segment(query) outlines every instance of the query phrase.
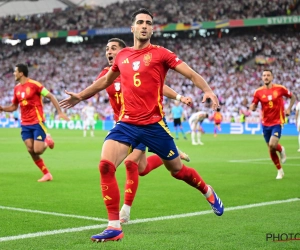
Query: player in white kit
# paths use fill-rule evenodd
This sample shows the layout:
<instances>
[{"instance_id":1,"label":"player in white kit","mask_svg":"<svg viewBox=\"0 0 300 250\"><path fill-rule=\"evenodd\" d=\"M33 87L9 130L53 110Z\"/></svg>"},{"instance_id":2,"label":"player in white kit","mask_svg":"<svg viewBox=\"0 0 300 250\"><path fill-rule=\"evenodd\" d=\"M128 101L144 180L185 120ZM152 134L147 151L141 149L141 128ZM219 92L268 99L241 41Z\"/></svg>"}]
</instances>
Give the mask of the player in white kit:
<instances>
[{"instance_id":1,"label":"player in white kit","mask_svg":"<svg viewBox=\"0 0 300 250\"><path fill-rule=\"evenodd\" d=\"M296 106L296 125L298 133L298 143L299 145L298 152L300 152L300 102L298 102Z\"/></svg>"},{"instance_id":2,"label":"player in white kit","mask_svg":"<svg viewBox=\"0 0 300 250\"><path fill-rule=\"evenodd\" d=\"M205 118L208 118L208 114L207 113L203 111L198 111L200 112L193 113L190 117L188 121L189 121L189 123L191 131L191 137L192 145L204 145L201 140L201 134L203 131L201 124ZM195 138L197 134L197 142Z\"/></svg>"},{"instance_id":3,"label":"player in white kit","mask_svg":"<svg viewBox=\"0 0 300 250\"><path fill-rule=\"evenodd\" d=\"M83 115L83 136L86 137L86 135L88 127L90 128L90 133L91 137L94 137L94 129L95 123L94 116L96 111L94 106L93 108L93 103L90 101L89 101L87 106L84 107L82 111Z\"/></svg>"}]
</instances>

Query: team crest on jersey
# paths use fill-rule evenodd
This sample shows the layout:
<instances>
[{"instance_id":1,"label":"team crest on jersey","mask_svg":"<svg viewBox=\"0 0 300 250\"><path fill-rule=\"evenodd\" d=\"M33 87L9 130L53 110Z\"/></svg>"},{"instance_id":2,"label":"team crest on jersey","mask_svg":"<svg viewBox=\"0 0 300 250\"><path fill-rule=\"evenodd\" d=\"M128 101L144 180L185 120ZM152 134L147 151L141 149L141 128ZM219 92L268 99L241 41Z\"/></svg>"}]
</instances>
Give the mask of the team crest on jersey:
<instances>
[{"instance_id":1,"label":"team crest on jersey","mask_svg":"<svg viewBox=\"0 0 300 250\"><path fill-rule=\"evenodd\" d=\"M120 82L116 82L115 84L114 82L115 89L116 91L120 91L121 87L120 86Z\"/></svg>"},{"instance_id":2,"label":"team crest on jersey","mask_svg":"<svg viewBox=\"0 0 300 250\"><path fill-rule=\"evenodd\" d=\"M271 101L272 99L272 95L268 95L268 100Z\"/></svg>"},{"instance_id":3,"label":"team crest on jersey","mask_svg":"<svg viewBox=\"0 0 300 250\"><path fill-rule=\"evenodd\" d=\"M277 91L274 91L273 94L274 98L277 98L278 96L278 95Z\"/></svg>"},{"instance_id":4,"label":"team crest on jersey","mask_svg":"<svg viewBox=\"0 0 300 250\"><path fill-rule=\"evenodd\" d=\"M26 95L29 95L30 93L30 88L28 86L26 89Z\"/></svg>"},{"instance_id":5,"label":"team crest on jersey","mask_svg":"<svg viewBox=\"0 0 300 250\"><path fill-rule=\"evenodd\" d=\"M144 59L143 60L145 64L145 66L149 66L152 59L152 53L149 53L148 51L148 53L144 55Z\"/></svg>"},{"instance_id":6,"label":"team crest on jersey","mask_svg":"<svg viewBox=\"0 0 300 250\"><path fill-rule=\"evenodd\" d=\"M22 92L21 95L22 100L25 96L25 92Z\"/></svg>"},{"instance_id":7,"label":"team crest on jersey","mask_svg":"<svg viewBox=\"0 0 300 250\"><path fill-rule=\"evenodd\" d=\"M140 61L136 61L132 63L132 67L134 71L137 71L139 69L140 65Z\"/></svg>"}]
</instances>

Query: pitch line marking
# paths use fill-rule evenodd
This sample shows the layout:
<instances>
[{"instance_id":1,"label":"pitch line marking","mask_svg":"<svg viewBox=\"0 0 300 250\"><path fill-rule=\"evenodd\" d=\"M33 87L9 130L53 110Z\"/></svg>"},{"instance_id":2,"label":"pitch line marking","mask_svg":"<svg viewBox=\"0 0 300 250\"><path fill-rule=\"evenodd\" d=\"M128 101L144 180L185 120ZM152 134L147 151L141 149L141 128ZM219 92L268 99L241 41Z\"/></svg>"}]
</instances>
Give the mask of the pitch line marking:
<instances>
[{"instance_id":1,"label":"pitch line marking","mask_svg":"<svg viewBox=\"0 0 300 250\"><path fill-rule=\"evenodd\" d=\"M59 213L53 212L49 212L37 210L26 209L11 207L4 206L0 206L0 209L6 210L10 210L23 212L34 213L50 215L65 217L69 217L73 218L82 219L88 220L99 221L107 222L107 219L94 217L83 216L68 214Z\"/></svg>"},{"instance_id":2,"label":"pitch line marking","mask_svg":"<svg viewBox=\"0 0 300 250\"><path fill-rule=\"evenodd\" d=\"M227 162L238 163L248 162L259 161L266 161L271 159L269 158L260 158L258 159L254 159L238 160L230 160ZM289 159L300 159L300 157L287 157L287 161Z\"/></svg>"},{"instance_id":3,"label":"pitch line marking","mask_svg":"<svg viewBox=\"0 0 300 250\"><path fill-rule=\"evenodd\" d=\"M50 235L54 235L66 233L79 232L94 229L99 229L107 227L107 222L106 224L94 225L74 228L70 228L57 230L48 231L18 235L14 236L0 237L0 242L17 240L22 239L33 238ZM145 223L149 222L167 220L172 219L183 218L202 215L214 213L210 210L204 211L191 213L189 213L167 216L156 217L152 218L140 219L133 220L128 222L128 224L132 224ZM258 203L240 206L231 207L225 208L225 211L232 211L265 206L286 203L295 202L300 201L300 198L293 198L291 199L274 201Z\"/></svg>"}]
</instances>

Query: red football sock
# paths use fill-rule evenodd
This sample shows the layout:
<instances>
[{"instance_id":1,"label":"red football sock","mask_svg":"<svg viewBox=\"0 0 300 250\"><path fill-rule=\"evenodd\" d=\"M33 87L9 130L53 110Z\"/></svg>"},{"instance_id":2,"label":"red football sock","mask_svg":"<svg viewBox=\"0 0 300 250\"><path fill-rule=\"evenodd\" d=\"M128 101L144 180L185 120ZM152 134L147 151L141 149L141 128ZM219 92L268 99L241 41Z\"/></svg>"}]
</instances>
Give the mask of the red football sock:
<instances>
[{"instance_id":1,"label":"red football sock","mask_svg":"<svg viewBox=\"0 0 300 250\"><path fill-rule=\"evenodd\" d=\"M152 155L147 158L147 165L145 169L142 173L139 173L140 176L144 176L148 174L148 173L157 168L163 164L163 162L159 156L157 155Z\"/></svg>"},{"instance_id":2,"label":"red football sock","mask_svg":"<svg viewBox=\"0 0 300 250\"><path fill-rule=\"evenodd\" d=\"M129 206L132 206L133 201L135 197L138 186L139 178L138 168L138 164L132 161L128 160L124 162L126 167L126 182L125 186L124 203L125 204Z\"/></svg>"},{"instance_id":3,"label":"red football sock","mask_svg":"<svg viewBox=\"0 0 300 250\"><path fill-rule=\"evenodd\" d=\"M41 158L38 160L34 161L36 165L43 173L44 174L50 173L49 172L47 168L44 163L43 159Z\"/></svg>"},{"instance_id":4,"label":"red football sock","mask_svg":"<svg viewBox=\"0 0 300 250\"><path fill-rule=\"evenodd\" d=\"M176 174L174 175L172 174L173 177L177 179L185 181L186 183L195 188L199 190L202 194L206 194L208 190L208 187L204 181L195 169L187 167L188 166L183 165L181 170Z\"/></svg>"},{"instance_id":5,"label":"red football sock","mask_svg":"<svg viewBox=\"0 0 300 250\"><path fill-rule=\"evenodd\" d=\"M282 151L282 147L278 142L276 150L277 151L281 152Z\"/></svg>"},{"instance_id":6,"label":"red football sock","mask_svg":"<svg viewBox=\"0 0 300 250\"><path fill-rule=\"evenodd\" d=\"M271 151L270 149L269 154L270 152L270 156L277 169L281 169L281 166L279 158L276 152L277 151Z\"/></svg>"},{"instance_id":7,"label":"red football sock","mask_svg":"<svg viewBox=\"0 0 300 250\"><path fill-rule=\"evenodd\" d=\"M108 213L108 219L111 220L119 220L119 210L120 196L119 189L117 181L115 177L116 168L115 168L114 164L106 160L101 160L99 165L100 175L100 180L102 192L103 199Z\"/></svg>"}]
</instances>

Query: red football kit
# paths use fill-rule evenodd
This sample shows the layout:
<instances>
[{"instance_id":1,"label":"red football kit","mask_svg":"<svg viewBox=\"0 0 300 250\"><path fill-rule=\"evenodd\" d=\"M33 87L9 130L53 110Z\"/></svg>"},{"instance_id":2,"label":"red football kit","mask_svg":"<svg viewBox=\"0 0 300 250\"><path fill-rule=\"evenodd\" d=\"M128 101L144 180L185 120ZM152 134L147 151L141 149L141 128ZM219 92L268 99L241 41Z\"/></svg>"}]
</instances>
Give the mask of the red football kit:
<instances>
[{"instance_id":1,"label":"red football kit","mask_svg":"<svg viewBox=\"0 0 300 250\"><path fill-rule=\"evenodd\" d=\"M145 48L140 50L136 50L133 48L123 48L117 55L112 70L116 72L120 71L121 75L121 83L122 95L126 98L122 98L122 107L120 116L120 120L127 123L138 125L152 124L160 121L164 115L162 106L163 94L163 86L167 72L170 68L173 69L182 62L174 53L160 46L150 44Z\"/></svg>"},{"instance_id":2,"label":"red football kit","mask_svg":"<svg viewBox=\"0 0 300 250\"><path fill-rule=\"evenodd\" d=\"M106 92L107 92L109 97L109 101L113 109L114 115L114 120L117 121L119 120L119 116L121 108L122 93L121 92L121 78L119 77L117 77L113 83L113 84L106 88ZM98 79L103 76L108 72L110 68L109 67L105 67L98 76L97 79Z\"/></svg>"},{"instance_id":3,"label":"red football kit","mask_svg":"<svg viewBox=\"0 0 300 250\"><path fill-rule=\"evenodd\" d=\"M213 116L214 122L216 124L220 124L222 120L222 114L219 112L215 112Z\"/></svg>"},{"instance_id":4,"label":"red football kit","mask_svg":"<svg viewBox=\"0 0 300 250\"><path fill-rule=\"evenodd\" d=\"M14 88L14 96L12 102L17 105L20 104L21 122L22 125L31 125L46 121L45 120L43 109L42 97L41 93L44 87L41 83L31 79L28 79L27 83L21 84L17 84Z\"/></svg>"},{"instance_id":5,"label":"red football kit","mask_svg":"<svg viewBox=\"0 0 300 250\"><path fill-rule=\"evenodd\" d=\"M259 88L255 91L252 103L256 104L257 106L258 102L260 102L262 107L262 124L265 126L269 126L280 125L284 123L285 119L283 99L282 97L284 96L288 98L291 98L292 94L290 91L283 86L278 84L272 84L272 87L268 90L265 85Z\"/></svg>"}]
</instances>

